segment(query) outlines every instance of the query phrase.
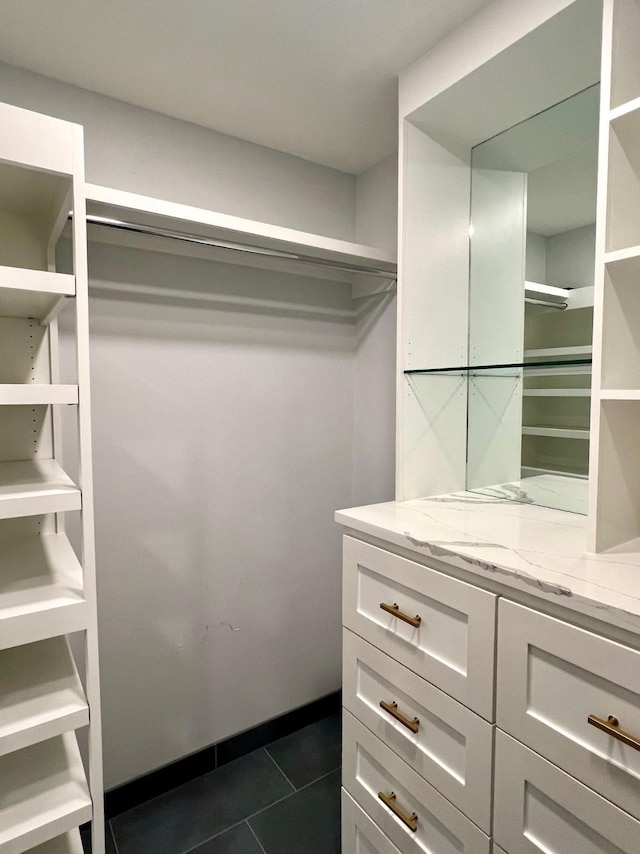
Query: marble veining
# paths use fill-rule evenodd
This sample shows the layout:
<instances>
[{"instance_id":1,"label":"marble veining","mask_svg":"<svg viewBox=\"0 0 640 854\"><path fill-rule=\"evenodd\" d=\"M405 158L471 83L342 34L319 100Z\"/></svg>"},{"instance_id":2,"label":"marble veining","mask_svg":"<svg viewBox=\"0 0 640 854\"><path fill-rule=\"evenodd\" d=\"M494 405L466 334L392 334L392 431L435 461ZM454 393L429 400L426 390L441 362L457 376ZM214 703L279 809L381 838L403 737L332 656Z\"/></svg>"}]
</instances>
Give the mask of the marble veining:
<instances>
[{"instance_id":1,"label":"marble veining","mask_svg":"<svg viewBox=\"0 0 640 854\"><path fill-rule=\"evenodd\" d=\"M640 633L640 554L633 553L597 555L586 553L586 516L540 506L498 494L488 495L468 491L404 502L392 502L339 511L335 519L346 527L444 562L477 576L490 576L504 585L525 591L628 630Z\"/></svg>"}]
</instances>

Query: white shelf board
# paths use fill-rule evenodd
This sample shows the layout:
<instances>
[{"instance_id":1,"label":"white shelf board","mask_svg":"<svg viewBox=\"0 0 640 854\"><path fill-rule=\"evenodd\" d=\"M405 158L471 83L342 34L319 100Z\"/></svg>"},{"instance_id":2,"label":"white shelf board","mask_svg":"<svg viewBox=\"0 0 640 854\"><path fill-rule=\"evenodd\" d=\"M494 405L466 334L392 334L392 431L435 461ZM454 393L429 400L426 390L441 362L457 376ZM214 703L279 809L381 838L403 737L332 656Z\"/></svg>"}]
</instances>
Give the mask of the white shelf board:
<instances>
[{"instance_id":1,"label":"white shelf board","mask_svg":"<svg viewBox=\"0 0 640 854\"><path fill-rule=\"evenodd\" d=\"M73 732L65 734L12 753L0 758L0 853L5 854L21 854L90 820L92 812L91 803L79 750Z\"/></svg>"},{"instance_id":2,"label":"white shelf board","mask_svg":"<svg viewBox=\"0 0 640 854\"><path fill-rule=\"evenodd\" d=\"M547 397L590 397L591 393L590 388L524 388L522 392L524 396Z\"/></svg>"},{"instance_id":3,"label":"white shelf board","mask_svg":"<svg viewBox=\"0 0 640 854\"><path fill-rule=\"evenodd\" d=\"M588 429L579 429L561 428L541 426L522 426L522 434L528 436L536 436L543 437L588 440L590 433Z\"/></svg>"},{"instance_id":4,"label":"white shelf board","mask_svg":"<svg viewBox=\"0 0 640 854\"><path fill-rule=\"evenodd\" d=\"M376 248L284 227L238 217L204 209L87 183L86 187L87 209L89 213L192 234L237 243L339 263L360 268L375 268L387 271L394 277L396 273L396 256L388 252Z\"/></svg>"},{"instance_id":5,"label":"white shelf board","mask_svg":"<svg viewBox=\"0 0 640 854\"><path fill-rule=\"evenodd\" d=\"M64 533L45 533L40 535L0 540L0 650L86 629L88 624L89 612L83 593L82 569L73 549Z\"/></svg>"},{"instance_id":6,"label":"white shelf board","mask_svg":"<svg viewBox=\"0 0 640 854\"><path fill-rule=\"evenodd\" d=\"M31 318L43 321L58 307L76 295L75 276L66 274L4 266L0 266L0 316L8 317Z\"/></svg>"},{"instance_id":7,"label":"white shelf board","mask_svg":"<svg viewBox=\"0 0 640 854\"><path fill-rule=\"evenodd\" d=\"M0 463L0 519L77 510L81 509L81 496L78 488L64 472L54 459Z\"/></svg>"},{"instance_id":8,"label":"white shelf board","mask_svg":"<svg viewBox=\"0 0 640 854\"><path fill-rule=\"evenodd\" d=\"M594 302L594 286L588 287L576 288L572 290L567 298L567 306L566 311L588 308L593 308Z\"/></svg>"},{"instance_id":9,"label":"white shelf board","mask_svg":"<svg viewBox=\"0 0 640 854\"><path fill-rule=\"evenodd\" d=\"M78 385L52 384L17 384L0 384L0 405L27 405L31 406L61 404L78 404Z\"/></svg>"},{"instance_id":10,"label":"white shelf board","mask_svg":"<svg viewBox=\"0 0 640 854\"><path fill-rule=\"evenodd\" d=\"M631 114L636 113L640 114L640 97L626 102L611 110L609 116L609 121L614 122L618 119Z\"/></svg>"},{"instance_id":11,"label":"white shelf board","mask_svg":"<svg viewBox=\"0 0 640 854\"><path fill-rule=\"evenodd\" d=\"M535 349L529 349L524 351L524 359L538 359L550 357L550 358L561 359L572 356L587 356L592 355L593 349L591 344L567 347L558 347Z\"/></svg>"},{"instance_id":12,"label":"white shelf board","mask_svg":"<svg viewBox=\"0 0 640 854\"><path fill-rule=\"evenodd\" d=\"M29 854L84 854L80 834L78 829L74 829L66 833L35 847L30 850Z\"/></svg>"},{"instance_id":13,"label":"white shelf board","mask_svg":"<svg viewBox=\"0 0 640 854\"><path fill-rule=\"evenodd\" d=\"M631 401L640 400L640 389L601 389L599 395L600 398L606 400L610 400Z\"/></svg>"},{"instance_id":14,"label":"white shelf board","mask_svg":"<svg viewBox=\"0 0 640 854\"><path fill-rule=\"evenodd\" d=\"M49 639L0 651L0 756L23 748L86 725L89 721L88 707L76 668L65 637L55 637Z\"/></svg>"}]
</instances>

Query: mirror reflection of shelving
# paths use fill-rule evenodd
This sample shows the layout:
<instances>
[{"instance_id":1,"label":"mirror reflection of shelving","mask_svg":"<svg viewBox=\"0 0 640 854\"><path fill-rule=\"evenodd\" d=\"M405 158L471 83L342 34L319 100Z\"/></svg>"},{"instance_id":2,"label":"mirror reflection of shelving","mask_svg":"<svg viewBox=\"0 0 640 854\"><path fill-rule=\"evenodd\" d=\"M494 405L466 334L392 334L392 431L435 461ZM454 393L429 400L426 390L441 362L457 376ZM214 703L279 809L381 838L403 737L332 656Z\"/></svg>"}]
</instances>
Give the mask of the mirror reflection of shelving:
<instances>
[{"instance_id":1,"label":"mirror reflection of shelving","mask_svg":"<svg viewBox=\"0 0 640 854\"><path fill-rule=\"evenodd\" d=\"M599 93L599 85L594 85L476 146L472 151L472 195L470 236L469 366L526 364L519 375L477 372L469 374L467 480L468 489L496 490L501 483L523 500L578 512L587 512L587 483L589 452Z\"/></svg>"}]
</instances>

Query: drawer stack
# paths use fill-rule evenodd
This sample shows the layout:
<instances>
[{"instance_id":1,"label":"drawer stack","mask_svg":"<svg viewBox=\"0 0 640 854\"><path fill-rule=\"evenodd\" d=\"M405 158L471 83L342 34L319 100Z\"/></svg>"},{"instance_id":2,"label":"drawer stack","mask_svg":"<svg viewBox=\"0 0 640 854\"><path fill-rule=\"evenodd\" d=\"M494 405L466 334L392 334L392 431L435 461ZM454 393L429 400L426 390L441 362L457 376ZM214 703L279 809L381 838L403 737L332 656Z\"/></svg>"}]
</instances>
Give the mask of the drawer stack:
<instances>
[{"instance_id":1,"label":"drawer stack","mask_svg":"<svg viewBox=\"0 0 640 854\"><path fill-rule=\"evenodd\" d=\"M496 595L348 536L344 540L344 617L343 852L413 852L489 854L491 842L491 788L493 743Z\"/></svg>"},{"instance_id":2,"label":"drawer stack","mask_svg":"<svg viewBox=\"0 0 640 854\"><path fill-rule=\"evenodd\" d=\"M508 854L535 854L542 852L578 852L585 854L624 852L630 854L640 849L640 652L572 625L502 599L499 604L496 759L495 764L495 840Z\"/></svg>"}]
</instances>

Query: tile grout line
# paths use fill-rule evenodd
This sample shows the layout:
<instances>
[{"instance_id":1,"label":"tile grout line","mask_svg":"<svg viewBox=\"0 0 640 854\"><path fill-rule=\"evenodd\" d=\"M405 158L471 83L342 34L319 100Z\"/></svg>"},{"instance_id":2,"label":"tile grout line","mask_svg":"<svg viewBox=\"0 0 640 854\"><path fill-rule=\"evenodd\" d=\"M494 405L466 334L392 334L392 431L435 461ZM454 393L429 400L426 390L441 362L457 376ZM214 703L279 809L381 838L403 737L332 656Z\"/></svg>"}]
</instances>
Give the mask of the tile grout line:
<instances>
[{"instance_id":1,"label":"tile grout line","mask_svg":"<svg viewBox=\"0 0 640 854\"><path fill-rule=\"evenodd\" d=\"M245 820L245 822L250 831L255 839L262 853L263 854L267 854L260 840L251 826L248 820Z\"/></svg>"},{"instance_id":2,"label":"tile grout line","mask_svg":"<svg viewBox=\"0 0 640 854\"><path fill-rule=\"evenodd\" d=\"M263 748L275 766L282 775L287 782L292 788L293 793L298 790L287 776L280 766L278 764L274 758L270 753L267 747Z\"/></svg>"},{"instance_id":3,"label":"tile grout line","mask_svg":"<svg viewBox=\"0 0 640 854\"><path fill-rule=\"evenodd\" d=\"M116 854L120 854L119 850L111 822L109 819L108 824L109 831L113 843Z\"/></svg>"},{"instance_id":4,"label":"tile grout line","mask_svg":"<svg viewBox=\"0 0 640 854\"><path fill-rule=\"evenodd\" d=\"M296 794L303 791L321 780L322 780L341 769L340 765L329 772L314 780L299 789L289 793L281 798L264 807L245 818L231 825L208 838L199 842L196 846L180 853L183 854L195 854L200 847L216 839L225 833L237 827L245 822L249 825L249 821L267 810L283 802L292 797Z\"/></svg>"}]
</instances>

